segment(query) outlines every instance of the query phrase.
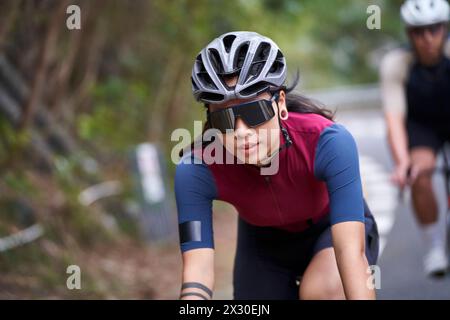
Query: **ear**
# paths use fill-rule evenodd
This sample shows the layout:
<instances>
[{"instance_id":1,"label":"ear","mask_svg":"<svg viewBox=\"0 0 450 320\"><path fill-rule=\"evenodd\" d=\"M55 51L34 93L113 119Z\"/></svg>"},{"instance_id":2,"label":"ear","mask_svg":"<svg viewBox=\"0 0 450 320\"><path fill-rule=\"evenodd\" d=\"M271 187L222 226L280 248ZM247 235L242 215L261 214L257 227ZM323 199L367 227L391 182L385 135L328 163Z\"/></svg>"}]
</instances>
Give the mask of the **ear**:
<instances>
[{"instance_id":1,"label":"ear","mask_svg":"<svg viewBox=\"0 0 450 320\"><path fill-rule=\"evenodd\" d=\"M286 120L288 117L288 112L286 104L286 94L284 90L281 90L279 93L278 103L279 109L278 107L279 116L282 120Z\"/></svg>"},{"instance_id":2,"label":"ear","mask_svg":"<svg viewBox=\"0 0 450 320\"><path fill-rule=\"evenodd\" d=\"M279 93L278 103L280 108L281 110L281 108L285 108L286 106L286 94L284 90L280 90Z\"/></svg>"}]
</instances>

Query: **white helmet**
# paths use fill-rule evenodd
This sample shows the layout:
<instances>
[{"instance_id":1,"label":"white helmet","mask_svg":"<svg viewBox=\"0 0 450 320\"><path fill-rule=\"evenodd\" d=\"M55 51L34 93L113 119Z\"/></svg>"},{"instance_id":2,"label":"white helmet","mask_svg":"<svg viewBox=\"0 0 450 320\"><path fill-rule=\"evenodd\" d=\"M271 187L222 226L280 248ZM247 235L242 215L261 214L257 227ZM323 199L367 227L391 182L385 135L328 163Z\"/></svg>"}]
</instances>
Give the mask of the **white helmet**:
<instances>
[{"instance_id":1,"label":"white helmet","mask_svg":"<svg viewBox=\"0 0 450 320\"><path fill-rule=\"evenodd\" d=\"M401 9L401 15L404 22L409 27L429 25L432 24L449 21L450 11L450 7L447 0L406 0Z\"/></svg>"},{"instance_id":2,"label":"white helmet","mask_svg":"<svg viewBox=\"0 0 450 320\"><path fill-rule=\"evenodd\" d=\"M269 38L254 32L240 31L224 34L210 42L199 54L196 59L192 71L192 88L194 96L197 100L206 103L218 103L237 98L251 98L271 88L280 88L285 83L287 70L286 59L275 42ZM235 87L230 87L225 84L221 77L228 74L235 74L239 76Z\"/></svg>"}]
</instances>

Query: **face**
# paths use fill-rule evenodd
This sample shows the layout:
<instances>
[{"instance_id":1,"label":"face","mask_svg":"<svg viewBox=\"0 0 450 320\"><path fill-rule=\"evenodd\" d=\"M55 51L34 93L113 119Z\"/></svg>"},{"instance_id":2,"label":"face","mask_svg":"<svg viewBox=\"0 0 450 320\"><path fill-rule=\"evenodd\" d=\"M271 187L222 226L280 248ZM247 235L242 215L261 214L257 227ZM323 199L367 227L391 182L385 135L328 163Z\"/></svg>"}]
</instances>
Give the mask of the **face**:
<instances>
[{"instance_id":1,"label":"face","mask_svg":"<svg viewBox=\"0 0 450 320\"><path fill-rule=\"evenodd\" d=\"M226 150L244 163L260 166L265 164L265 160L275 151L279 148L280 142L280 129L277 114L278 112L275 100L272 104L273 109L274 107L275 116L268 121L256 127L251 128L239 117L236 119L234 132L218 135ZM231 100L221 104L209 104L209 111L211 112L230 107L244 103L264 99L269 100L273 97L268 93L264 93L253 99L239 99ZM285 93L281 91L278 101L279 111L283 110L287 111L285 104Z\"/></svg>"},{"instance_id":2,"label":"face","mask_svg":"<svg viewBox=\"0 0 450 320\"><path fill-rule=\"evenodd\" d=\"M420 62L425 65L433 65L437 63L442 56L443 48L445 41L447 33L447 25L441 23L421 27L417 27L406 29L411 42L418 56Z\"/></svg>"}]
</instances>

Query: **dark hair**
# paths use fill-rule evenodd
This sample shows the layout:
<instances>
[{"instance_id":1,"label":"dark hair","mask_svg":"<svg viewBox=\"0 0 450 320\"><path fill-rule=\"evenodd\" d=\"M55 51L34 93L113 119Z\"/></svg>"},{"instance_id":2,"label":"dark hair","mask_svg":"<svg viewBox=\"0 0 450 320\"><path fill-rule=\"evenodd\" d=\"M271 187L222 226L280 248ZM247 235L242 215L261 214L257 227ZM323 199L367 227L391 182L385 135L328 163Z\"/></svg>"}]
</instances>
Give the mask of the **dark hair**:
<instances>
[{"instance_id":1,"label":"dark hair","mask_svg":"<svg viewBox=\"0 0 450 320\"><path fill-rule=\"evenodd\" d=\"M283 86L278 88L274 88L268 91L272 94L275 94L276 92L283 91L286 93L286 107L289 112L294 112L306 114L307 113L317 114L322 116L329 120L334 121L334 112L328 109L321 103L293 91L298 84L299 80L299 72L297 71L296 75L290 86ZM189 147L184 149L180 151L179 155L181 158L185 150L192 150L197 142L198 141L194 140ZM210 129L210 126L207 120L206 120L203 128L202 135L206 130ZM202 148L212 142L209 141L202 141ZM206 104L203 106L208 110L208 105Z\"/></svg>"},{"instance_id":2,"label":"dark hair","mask_svg":"<svg viewBox=\"0 0 450 320\"><path fill-rule=\"evenodd\" d=\"M271 91L272 94L276 92L281 90L285 91L286 95L286 107L289 112L306 113L311 113L320 115L334 122L334 112L326 108L323 104L319 102L293 91L298 84L299 80L299 73L298 71L291 85L289 86L284 86Z\"/></svg>"}]
</instances>

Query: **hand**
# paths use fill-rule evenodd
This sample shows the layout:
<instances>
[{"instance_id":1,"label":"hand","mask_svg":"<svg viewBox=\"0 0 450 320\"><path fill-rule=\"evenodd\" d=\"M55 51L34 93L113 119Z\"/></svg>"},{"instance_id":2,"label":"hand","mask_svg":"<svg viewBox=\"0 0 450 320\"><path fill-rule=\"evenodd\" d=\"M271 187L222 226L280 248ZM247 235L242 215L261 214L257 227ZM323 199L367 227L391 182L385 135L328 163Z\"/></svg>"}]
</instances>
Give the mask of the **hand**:
<instances>
[{"instance_id":1,"label":"hand","mask_svg":"<svg viewBox=\"0 0 450 320\"><path fill-rule=\"evenodd\" d=\"M409 184L408 170L410 169L410 165L409 160L408 162L404 162L397 165L394 169L391 175L391 181L395 184L401 189L402 189L408 184Z\"/></svg>"},{"instance_id":2,"label":"hand","mask_svg":"<svg viewBox=\"0 0 450 320\"><path fill-rule=\"evenodd\" d=\"M419 168L415 165L399 164L401 165L397 165L393 172L391 176L391 180L401 188L399 189L405 189L403 188L407 185L412 185L416 179L420 172Z\"/></svg>"}]
</instances>

